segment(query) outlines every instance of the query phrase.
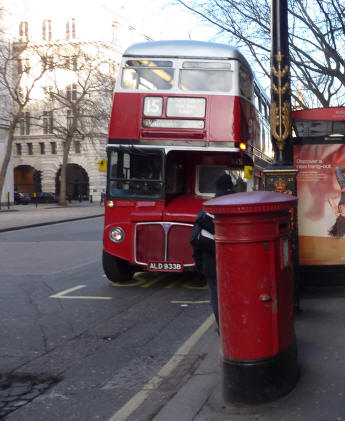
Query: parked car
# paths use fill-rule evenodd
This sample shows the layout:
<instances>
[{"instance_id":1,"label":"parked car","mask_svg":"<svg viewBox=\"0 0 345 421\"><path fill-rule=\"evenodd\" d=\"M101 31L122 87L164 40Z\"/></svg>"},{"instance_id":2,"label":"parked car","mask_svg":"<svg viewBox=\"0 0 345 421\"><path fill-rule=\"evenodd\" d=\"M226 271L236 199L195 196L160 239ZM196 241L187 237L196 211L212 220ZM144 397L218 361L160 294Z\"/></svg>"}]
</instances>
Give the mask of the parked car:
<instances>
[{"instance_id":1,"label":"parked car","mask_svg":"<svg viewBox=\"0 0 345 421\"><path fill-rule=\"evenodd\" d=\"M24 197L24 201L25 203L23 204L27 204L31 202L31 195L28 193L22 193Z\"/></svg>"},{"instance_id":2,"label":"parked car","mask_svg":"<svg viewBox=\"0 0 345 421\"><path fill-rule=\"evenodd\" d=\"M47 192L38 192L37 194L36 192L36 197L33 196L32 199L33 202L42 203L56 203L55 194Z\"/></svg>"},{"instance_id":3,"label":"parked car","mask_svg":"<svg viewBox=\"0 0 345 421\"><path fill-rule=\"evenodd\" d=\"M25 193L21 193L21 192L14 191L14 203L17 204L21 204L25 205L31 202L30 198L31 199L29 194Z\"/></svg>"}]
</instances>

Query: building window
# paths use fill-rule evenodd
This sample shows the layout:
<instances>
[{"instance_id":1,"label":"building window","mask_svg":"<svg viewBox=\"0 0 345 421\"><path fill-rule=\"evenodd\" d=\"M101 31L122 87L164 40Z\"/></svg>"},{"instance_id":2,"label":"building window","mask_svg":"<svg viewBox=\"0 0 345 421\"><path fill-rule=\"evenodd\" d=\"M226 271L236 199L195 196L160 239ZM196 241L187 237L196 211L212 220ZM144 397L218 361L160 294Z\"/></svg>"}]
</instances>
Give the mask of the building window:
<instances>
[{"instance_id":1,"label":"building window","mask_svg":"<svg viewBox=\"0 0 345 421\"><path fill-rule=\"evenodd\" d=\"M67 98L69 101L73 101L77 100L77 85L75 84L71 84L73 85L68 85L66 89L66 94Z\"/></svg>"},{"instance_id":2,"label":"building window","mask_svg":"<svg viewBox=\"0 0 345 421\"><path fill-rule=\"evenodd\" d=\"M56 142L50 142L51 148L51 152L52 154L56 154L57 152Z\"/></svg>"},{"instance_id":3,"label":"building window","mask_svg":"<svg viewBox=\"0 0 345 421\"><path fill-rule=\"evenodd\" d=\"M67 110L67 129L70 129L71 128L73 123L73 119L72 110L68 109L70 110Z\"/></svg>"},{"instance_id":4,"label":"building window","mask_svg":"<svg viewBox=\"0 0 345 421\"><path fill-rule=\"evenodd\" d=\"M28 22L20 22L19 25L19 40L20 42L24 42L28 41Z\"/></svg>"},{"instance_id":5,"label":"building window","mask_svg":"<svg viewBox=\"0 0 345 421\"><path fill-rule=\"evenodd\" d=\"M80 141L75 141L74 144L74 149L76 154L80 154L81 149L80 145Z\"/></svg>"},{"instance_id":6,"label":"building window","mask_svg":"<svg viewBox=\"0 0 345 421\"><path fill-rule=\"evenodd\" d=\"M22 155L22 145L20 143L16 143L16 153L18 156Z\"/></svg>"},{"instance_id":7,"label":"building window","mask_svg":"<svg viewBox=\"0 0 345 421\"><path fill-rule=\"evenodd\" d=\"M53 112L51 111L44 111L43 114L43 133L45 134L49 134L53 133L53 122L54 124L53 117Z\"/></svg>"},{"instance_id":8,"label":"building window","mask_svg":"<svg viewBox=\"0 0 345 421\"><path fill-rule=\"evenodd\" d=\"M42 39L46 41L51 41L52 37L52 24L51 20L47 20L47 19L42 21Z\"/></svg>"},{"instance_id":9,"label":"building window","mask_svg":"<svg viewBox=\"0 0 345 421\"><path fill-rule=\"evenodd\" d=\"M39 143L40 149L40 154L43 155L45 154L45 144L42 142Z\"/></svg>"},{"instance_id":10,"label":"building window","mask_svg":"<svg viewBox=\"0 0 345 421\"><path fill-rule=\"evenodd\" d=\"M66 57L66 66L65 64L66 69L74 71L77 71L78 65L77 56L69 56L71 57Z\"/></svg>"},{"instance_id":11,"label":"building window","mask_svg":"<svg viewBox=\"0 0 345 421\"><path fill-rule=\"evenodd\" d=\"M27 151L28 155L33 155L33 144L31 143L27 143Z\"/></svg>"},{"instance_id":12,"label":"building window","mask_svg":"<svg viewBox=\"0 0 345 421\"><path fill-rule=\"evenodd\" d=\"M30 133L30 114L29 112L25 112L21 118L19 123L20 125L20 135L29 135Z\"/></svg>"},{"instance_id":13,"label":"building window","mask_svg":"<svg viewBox=\"0 0 345 421\"><path fill-rule=\"evenodd\" d=\"M70 18L72 19L68 19L66 23L66 39L68 40L75 39L76 37L76 22L74 18Z\"/></svg>"}]
</instances>

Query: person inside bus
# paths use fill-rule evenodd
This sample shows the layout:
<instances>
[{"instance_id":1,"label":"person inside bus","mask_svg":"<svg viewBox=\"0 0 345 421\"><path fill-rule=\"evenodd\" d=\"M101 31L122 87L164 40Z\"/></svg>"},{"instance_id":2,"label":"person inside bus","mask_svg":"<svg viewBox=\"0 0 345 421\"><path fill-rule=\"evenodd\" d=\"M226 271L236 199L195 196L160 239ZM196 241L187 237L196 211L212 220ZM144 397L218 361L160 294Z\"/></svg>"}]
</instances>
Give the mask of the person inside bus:
<instances>
[{"instance_id":1,"label":"person inside bus","mask_svg":"<svg viewBox=\"0 0 345 421\"><path fill-rule=\"evenodd\" d=\"M156 180L161 180L162 178L162 170L161 172L162 163L161 158L158 156L154 156L152 159L148 169L148 174L147 178L149 179Z\"/></svg>"},{"instance_id":2,"label":"person inside bus","mask_svg":"<svg viewBox=\"0 0 345 421\"><path fill-rule=\"evenodd\" d=\"M160 180L162 178L162 174L161 167L162 169L162 164L160 156L155 155L153 156L147 157L138 161L134 173L134 177L142 179Z\"/></svg>"},{"instance_id":3,"label":"person inside bus","mask_svg":"<svg viewBox=\"0 0 345 421\"><path fill-rule=\"evenodd\" d=\"M193 256L196 268L204 277L207 283L209 291L211 304L217 325L219 326L218 297L217 286L216 260L214 234L214 224L213 222L214 216L201 209L195 221L194 226L190 240L193 250ZM216 192L215 197L217 197L229 194L234 193L234 188L231 176L229 174L223 173L216 181Z\"/></svg>"},{"instance_id":4,"label":"person inside bus","mask_svg":"<svg viewBox=\"0 0 345 421\"><path fill-rule=\"evenodd\" d=\"M336 220L334 224L328 232L330 236L337 237L345 237L345 174L345 168L337 166L335 169L335 174L339 185L341 190L341 194L340 199L338 205L336 205L333 199L329 197L328 201L334 212L336 216Z\"/></svg>"}]
</instances>

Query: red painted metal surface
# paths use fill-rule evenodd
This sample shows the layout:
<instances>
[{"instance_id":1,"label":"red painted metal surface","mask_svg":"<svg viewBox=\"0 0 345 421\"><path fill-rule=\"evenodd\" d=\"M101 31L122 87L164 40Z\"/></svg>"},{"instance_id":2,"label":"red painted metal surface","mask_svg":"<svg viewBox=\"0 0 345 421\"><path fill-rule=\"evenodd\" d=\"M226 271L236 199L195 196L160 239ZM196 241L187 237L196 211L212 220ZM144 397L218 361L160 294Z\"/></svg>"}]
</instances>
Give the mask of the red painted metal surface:
<instances>
[{"instance_id":1,"label":"red painted metal surface","mask_svg":"<svg viewBox=\"0 0 345 421\"><path fill-rule=\"evenodd\" d=\"M145 224L138 224L136 231L136 261L146 264L153 261L161 262L178 262L184 265L193 265L194 261L192 255L192 249L189 243L189 239L192 231L192 225L185 225L170 223L168 225L153 223L149 223Z\"/></svg>"},{"instance_id":2,"label":"red painted metal surface","mask_svg":"<svg viewBox=\"0 0 345 421\"><path fill-rule=\"evenodd\" d=\"M294 340L293 307L293 271L290 252L290 218L289 209L296 206L297 198L273 192L249 192L224 196L205 202L205 211L215 214L215 234L217 258L217 267L219 298L220 327L223 353L226 359L252 360L271 357L288 348Z\"/></svg>"},{"instance_id":3,"label":"red painted metal surface","mask_svg":"<svg viewBox=\"0 0 345 421\"><path fill-rule=\"evenodd\" d=\"M160 224L143 224L137 226L136 241L136 260L145 263L152 261L164 261L164 231Z\"/></svg>"},{"instance_id":4,"label":"red painted metal surface","mask_svg":"<svg viewBox=\"0 0 345 421\"><path fill-rule=\"evenodd\" d=\"M185 196L184 214L183 211L183 197L179 197L177 201L171 201L167 209L170 209L170 213L166 214L164 210L165 202L120 201L113 201L114 206L109 208L106 201L105 206L106 206L104 230L104 250L108 253L133 263L140 262L146 264L151 261L164 261L164 252L165 248L164 229L163 225L156 223L159 222L169 221L171 224L167 238L167 261L181 262L185 265L193 265L192 250L189 241L192 229L193 222L202 205L202 200L191 196L187 199ZM120 243L115 243L109 239L109 231L118 225L125 231L125 239ZM138 227L135 233L136 226Z\"/></svg>"},{"instance_id":5,"label":"red painted metal surface","mask_svg":"<svg viewBox=\"0 0 345 421\"><path fill-rule=\"evenodd\" d=\"M169 232L167 248L168 252L168 261L181 261L185 265L187 264L192 265L194 264L194 260L192 255L193 251L189 241L192 232L193 226L181 225L173 225Z\"/></svg>"},{"instance_id":6,"label":"red painted metal surface","mask_svg":"<svg viewBox=\"0 0 345 421\"><path fill-rule=\"evenodd\" d=\"M165 207L163 212L162 219L165 221L193 222L200 210L205 199L200 198L196 198L192 193L188 195L183 195L175 198L171 202L167 203Z\"/></svg>"},{"instance_id":7,"label":"red painted metal surface","mask_svg":"<svg viewBox=\"0 0 345 421\"><path fill-rule=\"evenodd\" d=\"M167 140L189 139L191 141L226 142L253 141L253 128L257 119L252 105L248 102L238 97L223 95L193 95L193 97L199 97L206 98L206 112L205 117L200 119L205 122L205 126L203 130L191 129L174 129L142 128L143 110L143 103L145 96L154 96L156 95L137 93L115 93L109 129L109 139L114 141L123 139L138 140L156 139ZM166 104L166 100L167 96L162 94L156 94L164 99L163 103ZM183 95L169 95L169 98L174 97L182 97ZM166 118L164 109L161 118ZM249 120L253 120L250 126ZM188 97L192 95L184 95Z\"/></svg>"},{"instance_id":8,"label":"red painted metal surface","mask_svg":"<svg viewBox=\"0 0 345 421\"><path fill-rule=\"evenodd\" d=\"M332 121L334 120L338 120L342 121L345 120L345 107L331 107L327 108L320 108L300 110L292 112L292 119L320 120L324 120L322 121L328 120Z\"/></svg>"}]
</instances>

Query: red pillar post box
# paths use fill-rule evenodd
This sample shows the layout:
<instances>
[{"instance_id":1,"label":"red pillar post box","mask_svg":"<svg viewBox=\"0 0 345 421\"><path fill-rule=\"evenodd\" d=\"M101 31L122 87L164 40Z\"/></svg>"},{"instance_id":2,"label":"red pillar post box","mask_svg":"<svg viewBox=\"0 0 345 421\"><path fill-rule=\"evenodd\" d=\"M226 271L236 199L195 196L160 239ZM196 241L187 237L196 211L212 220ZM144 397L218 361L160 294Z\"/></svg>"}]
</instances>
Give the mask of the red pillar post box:
<instances>
[{"instance_id":1,"label":"red pillar post box","mask_svg":"<svg viewBox=\"0 0 345 421\"><path fill-rule=\"evenodd\" d=\"M293 264L291 257L291 218L290 209L295 208L297 203L296 197L273 192L246 192L224 196L207 201L204 205L204 209L215 216L215 230L220 330L223 359L223 394L225 403L257 404L277 399L292 390L296 383L298 375L297 354L293 315L294 311Z\"/></svg>"}]
</instances>

